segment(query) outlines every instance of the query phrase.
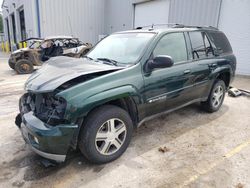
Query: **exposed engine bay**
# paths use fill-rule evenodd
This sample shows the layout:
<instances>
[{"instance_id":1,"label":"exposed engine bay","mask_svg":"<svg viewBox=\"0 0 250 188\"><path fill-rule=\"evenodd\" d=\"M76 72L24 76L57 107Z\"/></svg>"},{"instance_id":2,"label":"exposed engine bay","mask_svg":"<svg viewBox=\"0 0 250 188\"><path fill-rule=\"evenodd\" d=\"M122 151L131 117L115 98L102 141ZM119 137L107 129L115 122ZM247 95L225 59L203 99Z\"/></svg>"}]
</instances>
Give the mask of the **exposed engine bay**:
<instances>
[{"instance_id":1,"label":"exposed engine bay","mask_svg":"<svg viewBox=\"0 0 250 188\"><path fill-rule=\"evenodd\" d=\"M22 96L20 100L19 105L21 116L26 113L30 112L31 111L33 112L35 116L45 123L54 126L52 125L56 125L67 122L64 118L64 115L67 103L66 102L63 98L59 98L55 97L54 93L48 93L44 94L44 93L39 94L31 93L27 93Z\"/></svg>"}]
</instances>

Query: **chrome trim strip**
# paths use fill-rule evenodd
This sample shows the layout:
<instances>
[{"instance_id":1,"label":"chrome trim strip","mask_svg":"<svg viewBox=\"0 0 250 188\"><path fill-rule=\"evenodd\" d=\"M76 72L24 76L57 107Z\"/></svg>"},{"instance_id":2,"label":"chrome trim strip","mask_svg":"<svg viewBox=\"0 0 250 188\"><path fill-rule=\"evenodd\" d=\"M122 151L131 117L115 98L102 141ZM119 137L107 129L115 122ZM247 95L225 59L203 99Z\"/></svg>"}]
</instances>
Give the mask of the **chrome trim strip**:
<instances>
[{"instance_id":1,"label":"chrome trim strip","mask_svg":"<svg viewBox=\"0 0 250 188\"><path fill-rule=\"evenodd\" d=\"M162 97L164 97L175 92L177 92L188 88L193 87L196 85L194 84L192 85L190 85L176 90L161 94L157 96L149 98L148 100L147 98L147 102L148 102L155 99Z\"/></svg>"},{"instance_id":2,"label":"chrome trim strip","mask_svg":"<svg viewBox=\"0 0 250 188\"><path fill-rule=\"evenodd\" d=\"M203 84L209 81L208 79L206 80L204 80L195 84L195 86Z\"/></svg>"},{"instance_id":3,"label":"chrome trim strip","mask_svg":"<svg viewBox=\"0 0 250 188\"><path fill-rule=\"evenodd\" d=\"M177 92L188 88L195 87L195 86L203 84L209 81L210 80L205 80L200 82L184 87L179 89L169 92L164 93L154 97L152 97L148 99L147 98L147 102L154 101L156 99L157 100L159 98L164 97L175 92Z\"/></svg>"},{"instance_id":4,"label":"chrome trim strip","mask_svg":"<svg viewBox=\"0 0 250 188\"><path fill-rule=\"evenodd\" d=\"M194 103L197 102L203 101L205 99L201 98L198 98L200 99L196 99L182 105L172 109L164 111L165 112L161 112L145 118L143 119L139 122L137 127L139 127L144 123L147 121L154 119L162 115L164 115L179 109Z\"/></svg>"}]
</instances>

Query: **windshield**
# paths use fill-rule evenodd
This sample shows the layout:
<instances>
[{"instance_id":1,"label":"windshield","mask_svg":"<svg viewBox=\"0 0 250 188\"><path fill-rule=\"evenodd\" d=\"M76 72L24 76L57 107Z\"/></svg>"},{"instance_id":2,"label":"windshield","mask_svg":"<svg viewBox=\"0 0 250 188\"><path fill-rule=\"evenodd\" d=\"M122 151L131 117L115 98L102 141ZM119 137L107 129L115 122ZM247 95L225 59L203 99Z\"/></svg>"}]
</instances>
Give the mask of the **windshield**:
<instances>
[{"instance_id":1,"label":"windshield","mask_svg":"<svg viewBox=\"0 0 250 188\"><path fill-rule=\"evenodd\" d=\"M150 39L154 36L154 33L125 33L121 34L114 34L109 36L105 38L100 42L99 42L93 50L89 52L88 57L94 59L94 60L101 59L109 59L117 62L120 63L126 64L135 63L142 54L142 53Z\"/></svg>"},{"instance_id":2,"label":"windshield","mask_svg":"<svg viewBox=\"0 0 250 188\"><path fill-rule=\"evenodd\" d=\"M29 46L30 49L35 49L40 48L40 46L42 42L43 41L32 41Z\"/></svg>"}]
</instances>

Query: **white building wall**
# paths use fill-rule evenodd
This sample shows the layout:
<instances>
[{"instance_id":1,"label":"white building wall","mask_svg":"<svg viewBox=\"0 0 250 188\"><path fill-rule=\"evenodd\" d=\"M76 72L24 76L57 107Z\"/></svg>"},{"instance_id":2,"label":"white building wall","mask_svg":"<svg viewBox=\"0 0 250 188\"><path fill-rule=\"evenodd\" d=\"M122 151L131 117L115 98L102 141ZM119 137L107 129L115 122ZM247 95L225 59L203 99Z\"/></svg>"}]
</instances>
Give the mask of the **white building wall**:
<instances>
[{"instance_id":1,"label":"white building wall","mask_svg":"<svg viewBox=\"0 0 250 188\"><path fill-rule=\"evenodd\" d=\"M154 24L175 23L180 23L190 25L202 25L213 26L217 27L220 8L221 0L168 0L106 0L105 21L105 32L108 34L113 32L135 28L139 26Z\"/></svg>"},{"instance_id":2,"label":"white building wall","mask_svg":"<svg viewBox=\"0 0 250 188\"><path fill-rule=\"evenodd\" d=\"M250 75L250 20L250 1L248 0L223 0L219 22L219 29L223 31L227 36L232 46L235 56L236 54L237 60L237 68L236 73L246 75Z\"/></svg>"},{"instance_id":3,"label":"white building wall","mask_svg":"<svg viewBox=\"0 0 250 188\"><path fill-rule=\"evenodd\" d=\"M13 31L11 19L11 15L14 13L15 14L16 28L16 36L18 41L22 40L21 39L20 25L19 16L19 10L23 8L24 9L25 19L26 32L27 38L36 36L37 38L38 34L37 27L36 4L35 0L5 0L4 3L5 8L3 8L3 16L5 35L5 40L7 40L7 28L5 19L7 18L9 19L10 37L12 43L14 39L13 35Z\"/></svg>"},{"instance_id":4,"label":"white building wall","mask_svg":"<svg viewBox=\"0 0 250 188\"><path fill-rule=\"evenodd\" d=\"M98 41L98 36L104 34L104 22L105 18L104 14L105 10L105 1L101 0L75 0L71 1L67 0L40 0L39 3L40 11L41 33L42 37L54 35L71 35L80 39L85 42L89 42L93 44Z\"/></svg>"},{"instance_id":5,"label":"white building wall","mask_svg":"<svg viewBox=\"0 0 250 188\"><path fill-rule=\"evenodd\" d=\"M115 32L125 30L129 30L133 28L133 13L134 9L133 4L132 5L133 0L106 0L105 3L105 34L109 34Z\"/></svg>"},{"instance_id":6,"label":"white building wall","mask_svg":"<svg viewBox=\"0 0 250 188\"><path fill-rule=\"evenodd\" d=\"M171 0L170 6L169 23L176 23L190 25L195 25L200 26L198 25L208 26L212 26L217 27L218 25L218 19L221 3L222 0L175 0Z\"/></svg>"},{"instance_id":7,"label":"white building wall","mask_svg":"<svg viewBox=\"0 0 250 188\"><path fill-rule=\"evenodd\" d=\"M155 24L164 24L168 23L169 11L170 4L170 0L159 0L155 1L148 1L141 3L135 4L134 15L134 28L145 26L149 26Z\"/></svg>"}]
</instances>

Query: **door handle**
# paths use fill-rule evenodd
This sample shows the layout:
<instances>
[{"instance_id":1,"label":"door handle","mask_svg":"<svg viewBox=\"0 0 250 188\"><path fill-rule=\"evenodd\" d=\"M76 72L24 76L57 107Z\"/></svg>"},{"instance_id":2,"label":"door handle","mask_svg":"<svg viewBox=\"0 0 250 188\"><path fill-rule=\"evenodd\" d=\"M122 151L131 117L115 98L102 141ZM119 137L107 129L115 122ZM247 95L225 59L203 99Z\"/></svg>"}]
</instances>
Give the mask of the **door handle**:
<instances>
[{"instance_id":1,"label":"door handle","mask_svg":"<svg viewBox=\"0 0 250 188\"><path fill-rule=\"evenodd\" d=\"M191 73L191 70L188 69L186 70L182 73L187 74Z\"/></svg>"}]
</instances>

